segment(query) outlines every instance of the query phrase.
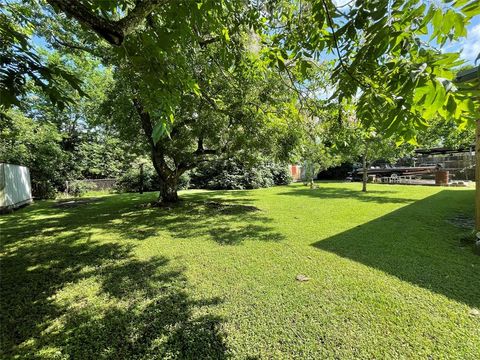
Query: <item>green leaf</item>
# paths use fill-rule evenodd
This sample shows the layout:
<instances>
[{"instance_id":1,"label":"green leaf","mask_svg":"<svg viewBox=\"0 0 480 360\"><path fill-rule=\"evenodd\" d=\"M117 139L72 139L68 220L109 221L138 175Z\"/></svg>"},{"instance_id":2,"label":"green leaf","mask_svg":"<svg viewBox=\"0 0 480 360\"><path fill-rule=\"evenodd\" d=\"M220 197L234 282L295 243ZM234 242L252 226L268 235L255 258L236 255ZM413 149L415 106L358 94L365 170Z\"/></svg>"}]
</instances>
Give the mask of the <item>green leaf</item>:
<instances>
[{"instance_id":1,"label":"green leaf","mask_svg":"<svg viewBox=\"0 0 480 360\"><path fill-rule=\"evenodd\" d=\"M448 111L449 115L453 116L455 114L457 105L455 101L454 96L450 95L449 95L446 106L446 110Z\"/></svg>"},{"instance_id":2,"label":"green leaf","mask_svg":"<svg viewBox=\"0 0 480 360\"><path fill-rule=\"evenodd\" d=\"M300 71L302 75L302 76L306 77L308 69L312 67L312 66L308 61L304 60L303 59L300 63Z\"/></svg>"},{"instance_id":3,"label":"green leaf","mask_svg":"<svg viewBox=\"0 0 480 360\"><path fill-rule=\"evenodd\" d=\"M153 129L152 134L152 138L155 144L158 143L159 140L166 135L169 135L167 126L165 122L161 121L161 122L156 123Z\"/></svg>"},{"instance_id":4,"label":"green leaf","mask_svg":"<svg viewBox=\"0 0 480 360\"><path fill-rule=\"evenodd\" d=\"M454 26L454 24L456 20L455 12L449 9L444 15L442 20L441 27L441 32L446 35L450 33L451 30Z\"/></svg>"},{"instance_id":5,"label":"green leaf","mask_svg":"<svg viewBox=\"0 0 480 360\"><path fill-rule=\"evenodd\" d=\"M443 15L442 10L439 8L434 11L433 19L432 20L433 30L434 30L430 39L431 40L432 40L437 37L438 37L441 32L442 28Z\"/></svg>"},{"instance_id":6,"label":"green leaf","mask_svg":"<svg viewBox=\"0 0 480 360\"><path fill-rule=\"evenodd\" d=\"M436 91L434 101L427 108L423 115L424 118L428 119L432 117L437 113L438 109L442 107L445 101L446 96L446 92L445 88L442 83L437 82L436 85Z\"/></svg>"},{"instance_id":7,"label":"green leaf","mask_svg":"<svg viewBox=\"0 0 480 360\"><path fill-rule=\"evenodd\" d=\"M473 0L468 4L464 6L461 10L467 17L472 18L472 17L480 14L480 6L478 2L478 0Z\"/></svg>"},{"instance_id":8,"label":"green leaf","mask_svg":"<svg viewBox=\"0 0 480 360\"><path fill-rule=\"evenodd\" d=\"M222 31L222 33L226 41L228 42L230 41L229 30L227 28L223 28Z\"/></svg>"},{"instance_id":9,"label":"green leaf","mask_svg":"<svg viewBox=\"0 0 480 360\"><path fill-rule=\"evenodd\" d=\"M465 36L467 35L467 31L465 25L464 16L458 13L455 13L454 20L454 28L455 32L454 32L456 37L460 37Z\"/></svg>"},{"instance_id":10,"label":"green leaf","mask_svg":"<svg viewBox=\"0 0 480 360\"><path fill-rule=\"evenodd\" d=\"M192 91L195 95L200 96L201 94L200 86L198 84L195 80L191 79L187 82L187 85L190 91Z\"/></svg>"}]
</instances>

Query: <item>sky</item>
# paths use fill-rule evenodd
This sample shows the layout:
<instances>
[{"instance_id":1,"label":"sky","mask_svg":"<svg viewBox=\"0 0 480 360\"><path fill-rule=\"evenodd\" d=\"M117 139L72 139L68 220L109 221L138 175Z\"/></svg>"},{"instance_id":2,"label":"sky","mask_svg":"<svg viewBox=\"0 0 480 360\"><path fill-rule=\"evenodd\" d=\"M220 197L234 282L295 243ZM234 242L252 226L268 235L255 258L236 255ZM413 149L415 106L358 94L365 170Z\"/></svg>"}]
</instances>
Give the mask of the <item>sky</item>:
<instances>
[{"instance_id":1,"label":"sky","mask_svg":"<svg viewBox=\"0 0 480 360\"><path fill-rule=\"evenodd\" d=\"M454 45L457 45L459 50L462 49L461 57L474 65L475 60L480 53L480 16L476 16L472 21L472 22L468 28L468 33L467 38ZM476 64L476 65L480 65L480 59ZM455 51L455 47L451 49Z\"/></svg>"}]
</instances>

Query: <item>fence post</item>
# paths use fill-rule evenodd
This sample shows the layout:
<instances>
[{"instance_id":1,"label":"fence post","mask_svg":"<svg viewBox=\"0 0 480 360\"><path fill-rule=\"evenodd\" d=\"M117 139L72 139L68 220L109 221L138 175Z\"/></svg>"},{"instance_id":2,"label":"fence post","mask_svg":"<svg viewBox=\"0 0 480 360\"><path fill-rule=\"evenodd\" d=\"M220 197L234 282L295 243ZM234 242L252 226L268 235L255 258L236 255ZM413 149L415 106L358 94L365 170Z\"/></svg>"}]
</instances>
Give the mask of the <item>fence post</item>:
<instances>
[{"instance_id":1,"label":"fence post","mask_svg":"<svg viewBox=\"0 0 480 360\"><path fill-rule=\"evenodd\" d=\"M142 162L140 165L140 194L143 194L144 186L144 165Z\"/></svg>"},{"instance_id":2,"label":"fence post","mask_svg":"<svg viewBox=\"0 0 480 360\"><path fill-rule=\"evenodd\" d=\"M476 220L475 227L477 232L480 232L480 118L476 122L476 146L475 157L476 161L475 176L476 183L475 196L475 204Z\"/></svg>"}]
</instances>

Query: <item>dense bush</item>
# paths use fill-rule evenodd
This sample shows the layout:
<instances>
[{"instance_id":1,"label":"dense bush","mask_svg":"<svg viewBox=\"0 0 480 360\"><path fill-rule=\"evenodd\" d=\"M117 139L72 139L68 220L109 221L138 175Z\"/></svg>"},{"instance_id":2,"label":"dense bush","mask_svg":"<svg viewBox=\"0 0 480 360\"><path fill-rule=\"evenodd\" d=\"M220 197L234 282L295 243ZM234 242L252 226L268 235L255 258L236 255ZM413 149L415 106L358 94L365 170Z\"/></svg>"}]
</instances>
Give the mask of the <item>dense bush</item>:
<instances>
[{"instance_id":1,"label":"dense bush","mask_svg":"<svg viewBox=\"0 0 480 360\"><path fill-rule=\"evenodd\" d=\"M184 190L190 188L190 182L191 180L189 172L187 172L183 174L182 175L179 179L178 188L180 190Z\"/></svg>"},{"instance_id":2,"label":"dense bush","mask_svg":"<svg viewBox=\"0 0 480 360\"><path fill-rule=\"evenodd\" d=\"M291 178L287 166L268 162L261 162L253 165L244 163L236 159L219 159L200 165L191 175L191 187L210 189L251 189L267 187L275 185L284 185L291 182Z\"/></svg>"},{"instance_id":3,"label":"dense bush","mask_svg":"<svg viewBox=\"0 0 480 360\"><path fill-rule=\"evenodd\" d=\"M83 196L84 195L88 192L96 189L97 188L95 184L87 181L79 180L74 180L69 183L68 190L68 194L77 197Z\"/></svg>"},{"instance_id":4,"label":"dense bush","mask_svg":"<svg viewBox=\"0 0 480 360\"><path fill-rule=\"evenodd\" d=\"M115 187L116 190L122 192L139 192L142 187L142 180L140 172L140 164L134 164L131 168L120 176L117 180ZM145 163L143 169L143 191L153 191L158 190L158 186L159 180L153 167L150 163Z\"/></svg>"},{"instance_id":5,"label":"dense bush","mask_svg":"<svg viewBox=\"0 0 480 360\"><path fill-rule=\"evenodd\" d=\"M272 164L270 167L271 172L273 177L273 181L275 185L287 185L291 183L293 179L287 164Z\"/></svg>"},{"instance_id":6,"label":"dense bush","mask_svg":"<svg viewBox=\"0 0 480 360\"><path fill-rule=\"evenodd\" d=\"M2 117L2 125L0 128L0 161L3 162L21 165L28 167L30 171L32 190L32 195L37 198L55 198L58 189L64 185L66 178L67 158L61 148L62 136L53 124L46 123L40 123L26 117L18 111L10 110L4 120Z\"/></svg>"},{"instance_id":7,"label":"dense bush","mask_svg":"<svg viewBox=\"0 0 480 360\"><path fill-rule=\"evenodd\" d=\"M130 169L121 175L117 180L115 186L115 190L121 192L140 192L142 185L142 181L140 171L140 164L134 164ZM143 191L147 192L152 191L159 191L160 187L160 180L153 166L150 162L145 162L143 170ZM179 180L178 189L186 189L189 187L190 179L189 174L183 174Z\"/></svg>"},{"instance_id":8,"label":"dense bush","mask_svg":"<svg viewBox=\"0 0 480 360\"><path fill-rule=\"evenodd\" d=\"M39 180L31 174L31 180L32 196L36 198L47 199L54 199L57 197L58 193L57 187L55 185L52 180Z\"/></svg>"},{"instance_id":9,"label":"dense bush","mask_svg":"<svg viewBox=\"0 0 480 360\"><path fill-rule=\"evenodd\" d=\"M66 190L66 181L82 178L98 178L115 177L129 167L135 154L136 148L124 143L113 135L95 128L95 131L81 131L77 129L59 125L52 114L43 114L48 117L41 121L27 117L18 110L10 109L0 121L0 161L29 167L32 187L32 195L36 198L55 198L57 194ZM64 132L63 128L69 128L68 132Z\"/></svg>"}]
</instances>

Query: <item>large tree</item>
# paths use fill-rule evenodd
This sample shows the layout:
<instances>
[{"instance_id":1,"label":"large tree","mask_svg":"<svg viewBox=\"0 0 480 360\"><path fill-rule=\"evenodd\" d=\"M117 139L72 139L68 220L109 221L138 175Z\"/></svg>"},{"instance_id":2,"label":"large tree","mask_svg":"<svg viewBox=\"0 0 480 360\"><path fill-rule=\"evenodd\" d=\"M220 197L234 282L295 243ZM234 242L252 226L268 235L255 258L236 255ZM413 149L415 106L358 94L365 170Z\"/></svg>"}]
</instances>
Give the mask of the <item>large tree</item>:
<instances>
[{"instance_id":1,"label":"large tree","mask_svg":"<svg viewBox=\"0 0 480 360\"><path fill-rule=\"evenodd\" d=\"M480 14L480 7L477 0L453 1L414 1L364 0L352 1L341 7L328 0L292 1L277 1L275 6L265 6L266 27L272 29L269 44L271 58L287 71L294 67L307 68L320 59L333 58L336 66L330 75L334 100L355 99L357 115L367 127L372 126L388 135L395 134L409 140L415 136L415 130L425 125L426 121L435 117L452 118L459 124L467 123L472 124L475 119L480 90L458 91L454 83L457 70L462 63L457 52L450 53L441 47L467 35L467 26L475 15Z\"/></svg>"},{"instance_id":2,"label":"large tree","mask_svg":"<svg viewBox=\"0 0 480 360\"><path fill-rule=\"evenodd\" d=\"M236 66L226 70L218 59L220 50L215 44L208 48L190 53L189 61L183 69L191 79L192 87L180 94L178 103L172 110L171 121L167 124L161 121L165 110L165 105L162 101L145 103L149 100L141 96L143 87L142 78L135 65L127 64L119 66L115 74L116 86L110 91L109 99L105 104L106 113L112 115L107 118L124 133L134 134L140 131L145 135L151 154L152 161L161 181L160 188L160 202L177 202L177 190L179 178L184 172L193 169L201 163L216 158L230 156L234 154L247 160L261 153L272 158L286 159L295 144L299 120L293 93L285 85L278 74L262 67L263 62L259 58L257 51L246 52ZM162 88L155 91L167 91Z\"/></svg>"},{"instance_id":3,"label":"large tree","mask_svg":"<svg viewBox=\"0 0 480 360\"><path fill-rule=\"evenodd\" d=\"M466 27L472 18L480 13L480 7L475 0L437 2L376 0L354 1L338 8L332 0L286 1L262 1L251 3L242 0L216 1L123 0L118 2L47 0L57 10L65 13L112 45L123 47L129 38L142 34L137 39L160 57L195 41L203 45L223 38L225 48L229 51L230 34L247 25L259 32L268 46L268 59L285 71L294 66L307 68L312 60L333 54L337 59L332 76L337 98L359 96L358 113L363 121L387 131L400 133L407 139L413 137L412 130L424 121L438 114L445 117L452 116L460 122L469 120L474 109L471 94L457 93L452 83L455 73L453 68L459 64L458 54L441 52L437 50L447 42L466 36Z\"/></svg>"},{"instance_id":4,"label":"large tree","mask_svg":"<svg viewBox=\"0 0 480 360\"><path fill-rule=\"evenodd\" d=\"M38 23L31 19L35 16L11 1L7 2L11 14L16 14L25 23L32 23L49 43L66 47L73 51L86 50L101 57L104 65L113 65L118 71L143 126L157 171L164 172L163 179L170 178L172 156L167 154L167 161L156 156L172 136L177 120L182 124L186 116L199 116L204 110L199 106L210 105L210 110L229 118L235 118L239 113L235 106L219 106L201 79L215 73L214 62L223 73L237 76L253 46L265 64L282 72L300 98L309 82L307 76L296 80L295 73L304 75L323 58L336 58L331 80L335 100L341 103L343 98L356 98L358 116L364 123L388 134L398 133L405 139L413 138L416 129L433 116L452 117L460 123L471 120L475 105L472 100L475 91L457 93L452 82L455 66L459 65L458 55L437 51L440 45L465 36L468 23L480 10L477 1L438 2L374 0L350 2L347 7L336 7L332 0L291 1L287 0L250 2L245 0L216 1L124 0L114 2L99 0L81 1L47 0L48 5L37 6L45 21ZM18 56L30 51L30 43L25 43L3 19L0 29L7 29L10 41L6 49L14 48ZM206 69L200 77L192 65L199 64L195 56L212 46L216 49L214 61L199 67ZM219 149L206 147L204 140L198 142L193 156L202 158ZM262 73L267 69L260 62L255 71ZM62 77L69 80L68 73L62 72L50 78ZM6 82L3 87L8 94L11 84ZM42 76L48 75L52 67L47 66ZM12 66L15 76L22 72ZM75 79L70 78L71 85L76 87ZM251 131L253 137L262 131ZM25 2L38 5L35 0ZM165 198L175 199L174 194ZM425 35L431 35L430 43Z\"/></svg>"}]
</instances>

